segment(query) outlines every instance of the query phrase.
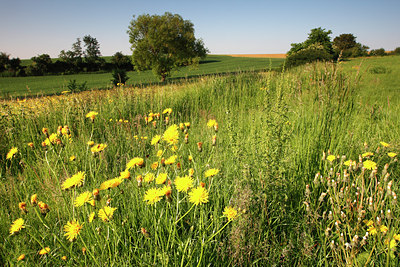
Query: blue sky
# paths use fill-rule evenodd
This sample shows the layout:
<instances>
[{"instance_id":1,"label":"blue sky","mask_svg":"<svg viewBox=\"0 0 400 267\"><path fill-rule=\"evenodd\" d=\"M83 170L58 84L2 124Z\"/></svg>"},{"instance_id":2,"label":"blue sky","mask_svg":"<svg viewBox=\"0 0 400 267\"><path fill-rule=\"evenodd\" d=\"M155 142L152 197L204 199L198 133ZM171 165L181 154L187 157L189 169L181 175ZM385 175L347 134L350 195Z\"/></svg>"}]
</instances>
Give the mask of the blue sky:
<instances>
[{"instance_id":1,"label":"blue sky","mask_svg":"<svg viewBox=\"0 0 400 267\"><path fill-rule=\"evenodd\" d=\"M69 50L76 39L89 34L99 41L102 54L107 56L119 51L130 55L130 43L126 32L133 15L150 14L177 13L194 24L196 37L202 39L212 54L233 54L286 53L290 48L290 44L304 41L311 29L319 27L332 30L332 39L343 33L352 33L357 37L357 41L368 46L372 49L383 48L390 50L400 46L400 0L327 0L274 0L221 1L163 0L66 0L0 0L0 52L6 52L13 57L28 58L45 53L56 58L61 50Z\"/></svg>"}]
</instances>

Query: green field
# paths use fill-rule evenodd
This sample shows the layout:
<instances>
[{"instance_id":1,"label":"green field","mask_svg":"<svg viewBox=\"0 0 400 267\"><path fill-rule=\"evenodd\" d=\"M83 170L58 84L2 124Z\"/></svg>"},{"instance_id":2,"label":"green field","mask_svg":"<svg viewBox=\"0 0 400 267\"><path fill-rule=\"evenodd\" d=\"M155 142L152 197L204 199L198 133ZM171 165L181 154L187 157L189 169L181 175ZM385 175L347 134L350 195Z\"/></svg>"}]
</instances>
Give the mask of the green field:
<instances>
[{"instance_id":1,"label":"green field","mask_svg":"<svg viewBox=\"0 0 400 267\"><path fill-rule=\"evenodd\" d=\"M103 89L112 87L111 79L112 79L111 73L100 73L98 74L85 74L65 75L34 77L0 77L0 97L20 96L28 96L45 95L59 93L68 89L68 85L71 80L75 80L80 84L86 82L89 89L99 88ZM174 82L183 79L196 77L206 75L221 74L241 71L258 70L265 70L270 68L276 68L282 65L284 59L252 58L237 58L229 56L213 55L209 55L206 59L201 62L197 68L186 67L172 73L170 81ZM138 86L158 83L159 81L151 71L137 72L132 71L128 73L129 79L127 83L129 85Z\"/></svg>"},{"instance_id":2,"label":"green field","mask_svg":"<svg viewBox=\"0 0 400 267\"><path fill-rule=\"evenodd\" d=\"M398 200L400 169L398 158L400 154L400 76L399 55L352 60L341 63L316 63L278 72L248 72L210 76L163 85L149 85L143 88L125 86L108 90L95 90L74 94L32 98L25 101L3 100L0 107L0 192L0 265L59 266L271 266L400 266L400 205ZM30 204L35 193L38 203Z\"/></svg>"}]
</instances>

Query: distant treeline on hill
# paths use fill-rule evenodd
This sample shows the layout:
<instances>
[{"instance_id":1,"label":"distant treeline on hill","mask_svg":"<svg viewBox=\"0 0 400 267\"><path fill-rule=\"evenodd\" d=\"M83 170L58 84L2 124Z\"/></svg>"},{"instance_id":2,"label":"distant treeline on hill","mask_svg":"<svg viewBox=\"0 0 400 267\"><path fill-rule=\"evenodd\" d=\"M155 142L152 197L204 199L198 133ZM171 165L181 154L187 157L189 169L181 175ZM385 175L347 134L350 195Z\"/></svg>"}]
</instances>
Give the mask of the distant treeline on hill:
<instances>
[{"instance_id":1,"label":"distant treeline on hill","mask_svg":"<svg viewBox=\"0 0 400 267\"><path fill-rule=\"evenodd\" d=\"M101 55L100 50L100 46L97 39L88 35L83 37L84 49L82 47L80 38L72 45L72 49L67 51L63 50L61 51L57 60L52 60L48 54L42 54L31 58L29 65L22 64L21 60L18 58L10 58L10 55L4 52L0 52L0 76L4 77L27 76L37 76L59 74L72 74L84 72L88 72L111 71L116 69L128 71L133 70L132 62L130 57L119 52L116 52L107 62Z\"/></svg>"}]
</instances>

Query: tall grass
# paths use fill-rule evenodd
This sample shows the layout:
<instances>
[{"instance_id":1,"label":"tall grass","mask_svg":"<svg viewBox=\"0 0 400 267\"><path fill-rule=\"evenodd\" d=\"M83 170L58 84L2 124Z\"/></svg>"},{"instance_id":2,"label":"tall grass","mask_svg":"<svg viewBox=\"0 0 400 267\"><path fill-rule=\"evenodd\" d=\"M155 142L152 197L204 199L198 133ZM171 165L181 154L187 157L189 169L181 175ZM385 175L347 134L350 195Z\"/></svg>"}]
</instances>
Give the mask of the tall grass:
<instances>
[{"instance_id":1,"label":"tall grass","mask_svg":"<svg viewBox=\"0 0 400 267\"><path fill-rule=\"evenodd\" d=\"M372 246L358 246L351 253L370 255L369 259L346 256L345 241L340 243L340 232L334 242L345 254L336 254L329 246L331 239L324 237L325 226L320 217L309 215L310 209L316 209L314 215L323 210L312 205L326 189L314 186L315 173L320 172L323 177L331 177L329 163L323 155L345 156L356 161L361 153L383 149L379 142L384 141L391 145L383 151L398 152L398 107L377 101L375 110L366 110L362 97L365 74L350 67L330 64L315 64L283 72L241 73L235 75L207 77L190 82L145 88L123 87L107 91L96 91L16 102L2 102L0 140L1 170L0 198L2 204L0 230L3 237L1 248L1 261L5 264L15 263L19 255L26 254L25 260L28 264L109 265L201 265L323 265L331 262L341 265L369 262L379 263L384 258L395 263L397 259L392 248L378 250ZM103 182L118 176L126 169L126 164L134 157L142 157L146 166L129 169L131 180L125 180L118 186L100 192L101 199L93 206L74 207L73 203L78 194L98 188ZM147 190L164 186L140 180L139 174L144 178L149 173L167 173L171 188L171 195L154 204L149 204L143 200ZM193 188L204 186L209 194L208 203L193 205L187 192L177 192L175 177L188 175L189 169L193 169ZM190 127L182 126L176 148L161 140L159 144L151 145L152 138L157 135L163 136L169 126L190 121ZM46 138L41 129L47 127L51 135L60 126L69 125L71 137L62 134L58 136L63 145L49 144L44 148L41 144ZM71 242L65 238L63 228L73 218L84 224L76 240ZM62 182L81 170L86 174L84 186L63 191ZM113 216L107 223L96 217L92 223L88 221L89 214L106 206L117 208ZM51 208L47 215L42 215L39 208L29 206L30 196L34 193ZM26 227L14 235L9 234L11 222L21 217L25 219ZM89 140L108 146L102 151L93 153L87 144ZM225 207L233 207L239 215L229 221L223 214ZM386 154L378 154L375 159L379 172L388 160ZM174 155L178 156L175 163L163 166L162 161ZM25 215L18 207L19 202L28 202L28 211ZM18 147L18 152L10 159L5 158L11 147ZM395 156L388 171L397 177ZM364 234L369 228L362 223L357 227L358 234ZM220 173L206 178L205 172L210 169L218 169ZM44 247L50 247L50 253L40 257L37 252ZM209 120L217 120L218 129L206 126ZM85 116L91 111L99 112L93 121ZM161 113L167 108L173 109L171 114L150 115L149 113ZM398 225L385 223L390 226L390 233L398 232ZM343 162L333 168L333 172L343 172ZM399 208L393 204L390 208L394 219ZM324 206L326 212L330 209L328 196ZM395 180L391 191L398 189ZM28 147L27 142L33 142L34 148ZM198 142L202 142L202 150L198 150ZM188 145L183 141L188 133ZM159 167L151 168L156 161ZM159 149L164 155L157 156Z\"/></svg>"}]
</instances>

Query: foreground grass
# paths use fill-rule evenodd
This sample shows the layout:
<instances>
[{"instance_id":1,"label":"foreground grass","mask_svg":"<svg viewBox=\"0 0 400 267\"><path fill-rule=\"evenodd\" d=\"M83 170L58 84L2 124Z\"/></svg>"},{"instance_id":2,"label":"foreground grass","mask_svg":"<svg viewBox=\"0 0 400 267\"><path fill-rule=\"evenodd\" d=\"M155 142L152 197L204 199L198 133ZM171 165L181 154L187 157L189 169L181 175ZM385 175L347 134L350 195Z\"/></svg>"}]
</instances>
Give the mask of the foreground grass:
<instances>
[{"instance_id":1,"label":"foreground grass","mask_svg":"<svg viewBox=\"0 0 400 267\"><path fill-rule=\"evenodd\" d=\"M0 77L0 97L11 97L40 96L60 93L68 89L68 85L71 80L76 80L77 84L82 84L86 82L87 88L108 89L112 87L112 78L111 73L102 73L84 74L67 75L16 77ZM193 78L205 75L220 74L244 71L250 71L265 70L271 68L276 68L282 65L284 59L250 58L236 58L229 56L213 55L209 55L205 60L201 62L197 68L189 67L185 67L173 72L169 82L176 82L183 79ZM159 79L150 71L136 72L132 71L128 73L129 79L127 83L128 86L146 86L150 84L159 84Z\"/></svg>"},{"instance_id":2,"label":"foreground grass","mask_svg":"<svg viewBox=\"0 0 400 267\"><path fill-rule=\"evenodd\" d=\"M196 81L164 86L151 86L145 89L127 87L104 91L93 91L76 94L2 103L1 125L5 130L0 133L1 173L0 200L4 209L0 210L1 260L4 264L13 264L21 254L25 254L25 261L31 265L174 265L261 265L275 263L281 265L333 265L398 264L397 239L400 229L397 220L399 208L394 196L397 191L398 164L397 155L390 154L399 152L399 106L386 102L396 103L398 97L390 83L396 79L397 66L385 58L368 64L352 61L338 66L329 64L309 65L283 73L244 73L236 75L205 77ZM128 162L135 157L141 157L145 164L129 169L131 179L125 179L100 192L94 207L87 203L80 207L72 205L79 194L99 188L105 181L122 176ZM166 173L170 191L152 204L144 201L149 189L164 187L147 177L147 173ZM72 243L65 236L64 226L74 219L84 226ZM178 193L176 178L188 175L190 168L194 170L192 189ZM62 186L64 181L80 171L85 172L84 185L66 190ZM208 193L208 202L193 204L190 191L204 186ZM175 124L179 127L178 141L172 145L163 139L169 126ZM379 75L367 70L380 63L392 69L387 79L378 79ZM49 207L49 211L30 206L30 197L34 194ZM17 218L23 218L26 227L10 235L10 226ZM102 220L99 211L107 205L115 210L111 219ZM101 151L93 153L87 143L91 140L108 146ZM238 212L238 216L229 221L223 212L227 206ZM378 81L377 88L386 88L373 98L371 80ZM60 124L69 126L71 136L62 132L57 136L57 128ZM41 129L46 127L54 140L41 145L47 138ZM9 160L5 157L13 146L19 150ZM20 202L27 202L27 214L17 208ZM91 111L99 112L93 121L85 116ZM174 155L178 156L171 165L162 162ZM150 144L156 135L161 135L160 143ZM38 251L47 247L51 250L47 254L39 255ZM209 169L219 169L215 175L205 175ZM377 171L369 167L369 161L376 163ZM96 217L91 223L88 218L93 211ZM211 119L217 121L218 127L208 124ZM200 141L203 150L197 149Z\"/></svg>"}]
</instances>

